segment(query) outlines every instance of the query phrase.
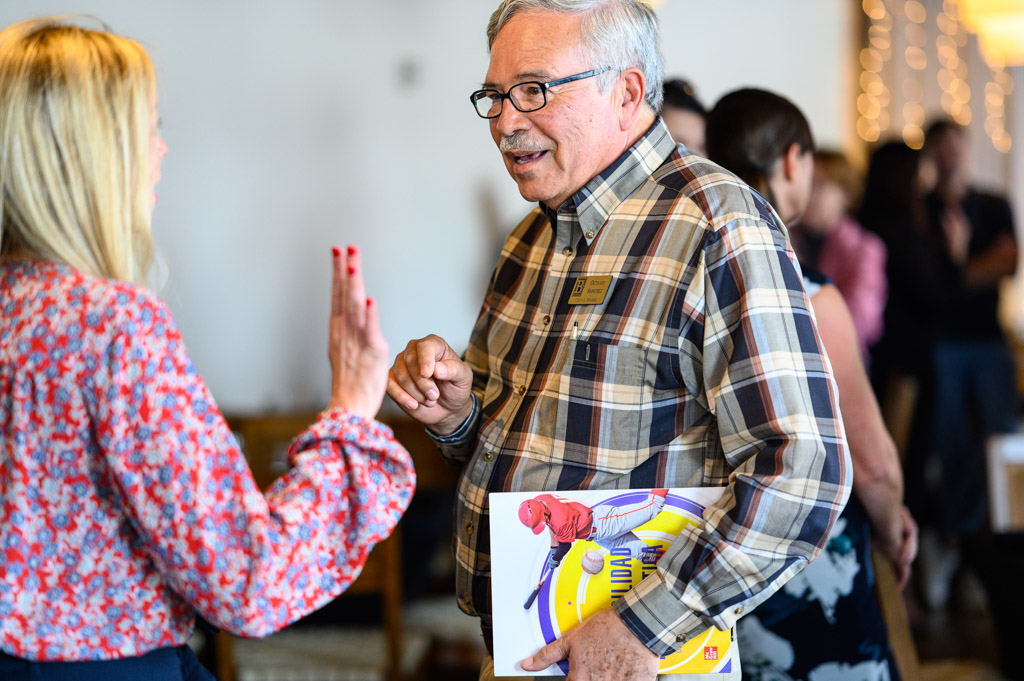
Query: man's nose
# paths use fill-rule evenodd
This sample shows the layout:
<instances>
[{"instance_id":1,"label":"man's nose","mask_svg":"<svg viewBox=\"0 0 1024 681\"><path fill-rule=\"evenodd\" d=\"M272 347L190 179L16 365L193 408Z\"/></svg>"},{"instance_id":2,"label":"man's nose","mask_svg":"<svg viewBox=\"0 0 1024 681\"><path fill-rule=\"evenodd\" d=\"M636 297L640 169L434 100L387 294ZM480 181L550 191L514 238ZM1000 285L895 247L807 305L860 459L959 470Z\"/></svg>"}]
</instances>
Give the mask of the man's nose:
<instances>
[{"instance_id":1,"label":"man's nose","mask_svg":"<svg viewBox=\"0 0 1024 681\"><path fill-rule=\"evenodd\" d=\"M529 119L512 104L511 100L507 100L503 102L502 110L498 117L492 119L496 131L502 136L509 136L517 132L525 129L529 127Z\"/></svg>"}]
</instances>

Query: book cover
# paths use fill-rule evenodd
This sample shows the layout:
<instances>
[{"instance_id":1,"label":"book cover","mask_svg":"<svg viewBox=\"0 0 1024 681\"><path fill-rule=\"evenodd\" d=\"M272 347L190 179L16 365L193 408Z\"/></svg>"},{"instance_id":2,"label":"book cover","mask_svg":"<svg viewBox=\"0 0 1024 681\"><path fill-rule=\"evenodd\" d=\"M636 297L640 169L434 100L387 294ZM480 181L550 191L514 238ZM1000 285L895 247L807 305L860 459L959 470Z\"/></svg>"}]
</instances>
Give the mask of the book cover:
<instances>
[{"instance_id":1,"label":"book cover","mask_svg":"<svg viewBox=\"0 0 1024 681\"><path fill-rule=\"evenodd\" d=\"M490 494L492 578L492 600L494 616L494 659L496 676L567 675L567 660L540 672L525 672L518 663L616 600L656 569L656 561L685 526L701 523L705 507L720 497L722 488L677 488L669 489L600 490L499 493ZM687 679L724 681L741 678L733 633L710 628L689 641L677 652L662 658L659 674L687 674ZM561 545L561 549L552 551L552 545Z\"/></svg>"}]
</instances>

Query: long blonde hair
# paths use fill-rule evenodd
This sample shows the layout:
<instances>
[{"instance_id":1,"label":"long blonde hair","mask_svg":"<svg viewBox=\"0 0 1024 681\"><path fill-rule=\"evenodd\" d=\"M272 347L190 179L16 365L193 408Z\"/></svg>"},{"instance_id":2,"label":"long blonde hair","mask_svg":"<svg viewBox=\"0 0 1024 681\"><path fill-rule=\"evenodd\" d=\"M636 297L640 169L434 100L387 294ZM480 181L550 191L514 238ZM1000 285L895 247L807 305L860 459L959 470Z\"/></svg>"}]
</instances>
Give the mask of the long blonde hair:
<instances>
[{"instance_id":1,"label":"long blonde hair","mask_svg":"<svg viewBox=\"0 0 1024 681\"><path fill-rule=\"evenodd\" d=\"M155 96L155 76L150 58L137 42L102 30L88 30L58 17L23 21L0 30L0 255L24 250L41 259L65 263L94 276L142 283L152 259L151 211L152 203L149 179L149 147L152 130L151 98Z\"/></svg>"}]
</instances>

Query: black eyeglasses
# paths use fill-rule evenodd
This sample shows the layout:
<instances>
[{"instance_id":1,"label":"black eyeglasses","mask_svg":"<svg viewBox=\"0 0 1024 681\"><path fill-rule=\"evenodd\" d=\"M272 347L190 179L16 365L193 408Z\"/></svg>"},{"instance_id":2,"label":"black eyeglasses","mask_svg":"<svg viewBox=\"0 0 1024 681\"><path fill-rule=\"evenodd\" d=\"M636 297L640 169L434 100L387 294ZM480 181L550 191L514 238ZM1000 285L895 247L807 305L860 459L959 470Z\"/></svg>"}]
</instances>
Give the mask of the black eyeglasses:
<instances>
[{"instance_id":1,"label":"black eyeglasses","mask_svg":"<svg viewBox=\"0 0 1024 681\"><path fill-rule=\"evenodd\" d=\"M508 99L518 111L525 113L536 111L544 107L547 102L546 95L549 88L559 85L595 76L610 70L614 67L599 68L548 82L527 81L513 85L506 94L494 89L482 89L474 92L470 95L470 99L478 115L486 119L496 118L502 114L504 100Z\"/></svg>"}]
</instances>

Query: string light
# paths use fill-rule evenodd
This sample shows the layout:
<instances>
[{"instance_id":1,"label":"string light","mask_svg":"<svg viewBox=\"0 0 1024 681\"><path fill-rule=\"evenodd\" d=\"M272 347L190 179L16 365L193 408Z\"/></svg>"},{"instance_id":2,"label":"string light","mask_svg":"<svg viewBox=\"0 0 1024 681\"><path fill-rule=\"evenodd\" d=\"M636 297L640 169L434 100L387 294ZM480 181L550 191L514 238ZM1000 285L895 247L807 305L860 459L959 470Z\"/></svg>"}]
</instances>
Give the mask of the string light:
<instances>
[{"instance_id":1,"label":"string light","mask_svg":"<svg viewBox=\"0 0 1024 681\"><path fill-rule=\"evenodd\" d=\"M907 65L914 71L924 71L928 64L928 56L924 49L927 39L925 30L922 25L927 19L927 10L919 0L906 0L903 4L903 12L907 21L903 31L908 45L904 53ZM902 138L907 145L915 149L921 149L925 140L923 130L925 114L922 104L923 90L913 73L905 78L901 89L905 102L901 111L904 124L902 131Z\"/></svg>"},{"instance_id":2,"label":"string light","mask_svg":"<svg viewBox=\"0 0 1024 681\"><path fill-rule=\"evenodd\" d=\"M1008 153L1012 146L1012 139L1005 126L1005 98L1012 90L1012 80L1001 64L991 66L992 77L985 87L985 99L986 117L984 129L995 148L1002 153Z\"/></svg>"},{"instance_id":3,"label":"string light","mask_svg":"<svg viewBox=\"0 0 1024 681\"><path fill-rule=\"evenodd\" d=\"M919 150L924 142L925 102L926 89L922 81L923 72L928 70L930 58L936 59L936 79L940 89L939 104L952 119L964 127L972 122L972 91L968 81L970 75L968 65L962 54L969 42L960 0L944 0L935 20L938 33L931 53L928 46L928 10L923 0L862 0L862 9L869 22L866 43L858 56L862 70L859 80L860 92L856 102L859 115L856 127L859 136L868 143L877 142L894 120L906 145ZM996 63L986 54L992 74L984 89L984 96L978 95L985 108L984 130L996 150L1004 154L1012 148L1012 140L1007 128L1006 99L1013 89L1012 77L1002 63ZM896 80L893 70L887 67L894 54L902 54L906 68L902 81ZM887 81L898 91L896 108L890 112L891 99ZM894 37L894 29L902 32Z\"/></svg>"},{"instance_id":4,"label":"string light","mask_svg":"<svg viewBox=\"0 0 1024 681\"><path fill-rule=\"evenodd\" d=\"M892 58L892 17L886 8L884 0L862 0L862 9L871 22L868 32L868 46L861 50L860 61L863 70L859 80L861 92L857 99L857 107L860 114L856 127L859 137L868 142L875 142L880 138L881 132L889 128L890 118L887 110L890 94L881 75L887 62Z\"/></svg>"},{"instance_id":5,"label":"string light","mask_svg":"<svg viewBox=\"0 0 1024 681\"><path fill-rule=\"evenodd\" d=\"M940 102L943 109L959 124L966 125L970 123L972 116L970 105L971 91L967 82L968 72L966 63L961 59L960 48L967 44L967 35L961 21L960 8L954 0L944 0L942 11L936 16L936 23L940 33L936 40L936 52L941 68L937 74L937 81L941 89Z\"/></svg>"}]
</instances>

